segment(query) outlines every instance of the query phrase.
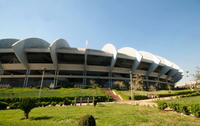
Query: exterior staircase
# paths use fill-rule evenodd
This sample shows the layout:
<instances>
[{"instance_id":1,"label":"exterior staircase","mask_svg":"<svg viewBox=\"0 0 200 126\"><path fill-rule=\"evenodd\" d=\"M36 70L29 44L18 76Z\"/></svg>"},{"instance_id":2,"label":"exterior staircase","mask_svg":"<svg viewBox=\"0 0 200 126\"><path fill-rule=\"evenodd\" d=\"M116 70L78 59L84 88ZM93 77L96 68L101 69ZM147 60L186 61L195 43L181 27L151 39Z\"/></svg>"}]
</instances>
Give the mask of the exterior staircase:
<instances>
[{"instance_id":1,"label":"exterior staircase","mask_svg":"<svg viewBox=\"0 0 200 126\"><path fill-rule=\"evenodd\" d=\"M113 91L111 89L107 88L102 88L103 91L114 99L114 101L121 101L121 99L117 94L113 93Z\"/></svg>"}]
</instances>

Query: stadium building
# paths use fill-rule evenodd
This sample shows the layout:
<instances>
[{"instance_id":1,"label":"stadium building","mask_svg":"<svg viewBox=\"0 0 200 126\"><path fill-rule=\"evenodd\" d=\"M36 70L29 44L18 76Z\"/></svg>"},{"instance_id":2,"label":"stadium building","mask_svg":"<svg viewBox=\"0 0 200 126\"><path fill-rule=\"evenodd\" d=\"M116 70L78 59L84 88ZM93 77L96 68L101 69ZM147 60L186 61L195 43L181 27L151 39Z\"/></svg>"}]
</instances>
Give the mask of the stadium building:
<instances>
[{"instance_id":1,"label":"stadium building","mask_svg":"<svg viewBox=\"0 0 200 126\"><path fill-rule=\"evenodd\" d=\"M138 74L142 76L144 82L147 87L156 83L159 84L159 88L166 88L168 84L173 85L181 79L183 75L183 71L175 64L162 57L154 55L148 52L142 51L137 51L136 49L129 47L125 47L120 49L116 49L114 45L110 44L106 44L101 50L97 50L85 48L74 48L70 47L69 43L63 39L58 39L50 44L46 41L39 38L28 38L23 40L13 39L0 39L0 85L9 85L13 87L31 87L40 85L42 80L43 86L55 85L59 85L63 86L68 87L76 85L84 85L88 84L91 80L95 80L102 87L112 87L112 83L115 81L123 81L128 83L130 79L130 73L134 74Z\"/></svg>"}]
</instances>

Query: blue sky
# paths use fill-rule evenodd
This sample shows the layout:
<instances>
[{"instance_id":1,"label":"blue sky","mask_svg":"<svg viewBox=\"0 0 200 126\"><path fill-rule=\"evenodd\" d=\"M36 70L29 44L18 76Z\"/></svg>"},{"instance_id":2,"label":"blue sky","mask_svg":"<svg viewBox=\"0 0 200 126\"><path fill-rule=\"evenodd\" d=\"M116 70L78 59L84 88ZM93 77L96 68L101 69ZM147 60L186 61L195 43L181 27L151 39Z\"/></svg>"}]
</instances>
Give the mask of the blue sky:
<instances>
[{"instance_id":1,"label":"blue sky","mask_svg":"<svg viewBox=\"0 0 200 126\"><path fill-rule=\"evenodd\" d=\"M23 39L29 37L37 37L42 38L47 41L51 42L58 38L63 38L69 42L72 47L78 47L85 48L85 40L89 41L88 48L101 49L105 43L111 43L115 45L117 49L127 46L140 50L148 51L154 54L159 55L174 62L181 67L184 71L187 70L191 71L190 73L194 72L196 66L200 66L200 1L198 0L120 0L45 0L0 0L0 38L14 38ZM185 78L181 81L184 82Z\"/></svg>"}]
</instances>

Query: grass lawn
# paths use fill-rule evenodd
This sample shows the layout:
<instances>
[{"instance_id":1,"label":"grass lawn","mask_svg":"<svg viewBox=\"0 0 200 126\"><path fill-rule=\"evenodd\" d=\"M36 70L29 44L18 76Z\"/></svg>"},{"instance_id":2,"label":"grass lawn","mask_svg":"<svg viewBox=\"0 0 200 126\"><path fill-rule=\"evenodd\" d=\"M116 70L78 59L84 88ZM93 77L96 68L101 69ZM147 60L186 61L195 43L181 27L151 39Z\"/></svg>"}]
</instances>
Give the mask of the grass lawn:
<instances>
[{"instance_id":1,"label":"grass lawn","mask_svg":"<svg viewBox=\"0 0 200 126\"><path fill-rule=\"evenodd\" d=\"M0 125L7 126L77 126L79 120L83 115L88 114L92 114L95 118L98 126L134 126L132 125L139 126L192 126L196 126L200 124L200 119L194 117L181 115L173 112L169 112L161 111L156 108L153 108L141 106L134 106L126 104L116 104L112 103L114 104L97 105L97 107L89 106L76 106L54 107L45 107L37 108L33 109L30 113L30 120L21 120L24 116L22 110L0 110Z\"/></svg>"},{"instance_id":2,"label":"grass lawn","mask_svg":"<svg viewBox=\"0 0 200 126\"><path fill-rule=\"evenodd\" d=\"M192 103L196 104L194 103L200 103L200 96L194 96L192 97L188 97L176 99L171 100L168 102L177 102L187 104L194 104Z\"/></svg>"},{"instance_id":3,"label":"grass lawn","mask_svg":"<svg viewBox=\"0 0 200 126\"><path fill-rule=\"evenodd\" d=\"M65 88L57 89L53 89L43 88L42 91L41 96L103 96L107 95L99 88L95 89L88 89L72 88ZM34 97L38 96L39 93L39 89L32 88L14 88L10 89L0 89L0 97Z\"/></svg>"}]
</instances>

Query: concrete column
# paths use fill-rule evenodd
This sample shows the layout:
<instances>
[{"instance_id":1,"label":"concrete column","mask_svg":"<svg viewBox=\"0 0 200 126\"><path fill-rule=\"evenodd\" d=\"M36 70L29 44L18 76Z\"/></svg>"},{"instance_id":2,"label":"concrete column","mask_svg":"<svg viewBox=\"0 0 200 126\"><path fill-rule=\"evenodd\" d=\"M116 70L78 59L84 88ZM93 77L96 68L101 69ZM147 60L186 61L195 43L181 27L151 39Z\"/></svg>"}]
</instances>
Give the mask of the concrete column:
<instances>
[{"instance_id":1,"label":"concrete column","mask_svg":"<svg viewBox=\"0 0 200 126\"><path fill-rule=\"evenodd\" d=\"M109 88L112 89L112 74L113 73L109 72Z\"/></svg>"},{"instance_id":2,"label":"concrete column","mask_svg":"<svg viewBox=\"0 0 200 126\"><path fill-rule=\"evenodd\" d=\"M45 72L45 70L43 70L43 72L41 82L39 94L39 96L40 98L41 94L43 83Z\"/></svg>"}]
</instances>

